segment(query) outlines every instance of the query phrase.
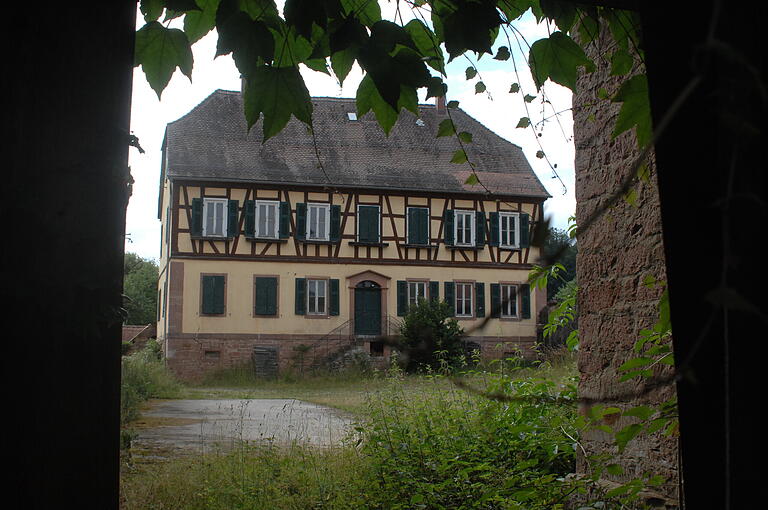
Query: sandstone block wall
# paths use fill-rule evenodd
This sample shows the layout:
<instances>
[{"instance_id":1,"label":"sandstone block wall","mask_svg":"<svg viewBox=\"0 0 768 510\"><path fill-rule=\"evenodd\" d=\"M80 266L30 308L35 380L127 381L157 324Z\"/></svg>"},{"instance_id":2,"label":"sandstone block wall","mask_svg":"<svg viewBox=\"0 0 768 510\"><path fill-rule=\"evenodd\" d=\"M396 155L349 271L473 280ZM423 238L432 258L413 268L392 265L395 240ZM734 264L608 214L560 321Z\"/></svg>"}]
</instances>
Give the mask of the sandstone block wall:
<instances>
[{"instance_id":1,"label":"sandstone block wall","mask_svg":"<svg viewBox=\"0 0 768 510\"><path fill-rule=\"evenodd\" d=\"M621 105L598 99L598 91L603 87L611 96L618 88L620 80L610 76L610 63L597 55L603 55L610 41L604 36L591 45L592 56L598 65L597 71L580 77L573 103L576 152L576 217L579 228L577 265L580 347L578 364L580 375L579 392L582 397L601 399L603 405L624 408L642 404L651 405L659 404L674 395L673 385L638 396L644 384L633 381L618 383L617 367L634 356L633 348L641 329L651 328L657 320L657 304L662 289L643 286L643 279L649 275L659 280L666 280L661 224L655 169L651 163L650 179L635 186L639 196L634 206L621 199L616 206L607 210L587 230L580 229L619 187L639 154L633 131L612 140L610 136ZM664 476L667 481L659 490L674 506L678 491L678 464L677 439L657 434L634 439L617 458L625 470L625 475L608 477L615 482L627 481L648 472ZM590 432L582 440L588 455L617 451L610 436L600 432ZM582 473L589 471L588 463L582 454L576 469ZM623 418L610 425L619 428L632 420Z\"/></svg>"}]
</instances>

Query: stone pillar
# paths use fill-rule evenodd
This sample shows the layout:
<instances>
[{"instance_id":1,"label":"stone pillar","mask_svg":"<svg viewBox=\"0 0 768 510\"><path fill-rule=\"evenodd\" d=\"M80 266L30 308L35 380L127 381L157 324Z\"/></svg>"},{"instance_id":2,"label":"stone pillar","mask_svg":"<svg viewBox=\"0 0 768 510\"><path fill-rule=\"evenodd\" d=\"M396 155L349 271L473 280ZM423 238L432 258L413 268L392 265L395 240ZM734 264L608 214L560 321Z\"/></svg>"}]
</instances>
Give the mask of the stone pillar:
<instances>
[{"instance_id":1,"label":"stone pillar","mask_svg":"<svg viewBox=\"0 0 768 510\"><path fill-rule=\"evenodd\" d=\"M605 34L591 44L588 52L598 66L596 72L580 75L573 101L576 154L576 218L579 228L577 265L580 344L578 363L580 375L579 396L598 400L605 406L615 406L623 409L642 404L654 406L674 396L674 384L641 395L644 382L630 381L619 383L617 367L635 356L633 349L642 329L651 329L657 319L657 304L662 291L660 287L649 288L642 283L647 276L664 281L666 277L659 199L652 154L649 178L636 183L637 198L634 206L622 199L613 207L607 209L587 228L582 229L588 219L618 190L639 154L634 132L626 132L612 141L611 134L621 105L597 98L601 88L613 96L623 79L610 76L610 63L604 55L608 39ZM657 434L636 436L615 459L624 469L624 475L609 476L606 485L628 481L649 472L666 477L666 483L656 490L665 497L667 506L676 506L678 498L678 455L677 438ZM618 453L611 435L592 430L581 438L587 454ZM579 473L587 473L590 467L582 454L576 467ZM617 430L633 421L629 418L621 418L608 424Z\"/></svg>"}]
</instances>

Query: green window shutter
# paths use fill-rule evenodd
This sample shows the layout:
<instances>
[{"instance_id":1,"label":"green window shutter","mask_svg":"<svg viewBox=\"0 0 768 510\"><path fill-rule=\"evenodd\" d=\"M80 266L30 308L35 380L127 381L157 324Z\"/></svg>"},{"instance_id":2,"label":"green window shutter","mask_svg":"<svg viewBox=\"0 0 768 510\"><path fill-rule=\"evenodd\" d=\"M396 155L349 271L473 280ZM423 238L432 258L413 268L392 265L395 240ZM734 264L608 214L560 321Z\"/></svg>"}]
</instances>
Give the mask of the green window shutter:
<instances>
[{"instance_id":1,"label":"green window shutter","mask_svg":"<svg viewBox=\"0 0 768 510\"><path fill-rule=\"evenodd\" d=\"M202 279L202 314L224 314L225 277L223 275L205 275Z\"/></svg>"},{"instance_id":2,"label":"green window shutter","mask_svg":"<svg viewBox=\"0 0 768 510\"><path fill-rule=\"evenodd\" d=\"M485 298L484 283L476 282L475 285L475 290L476 300L475 311L476 317L480 318L485 317Z\"/></svg>"},{"instance_id":3,"label":"green window shutter","mask_svg":"<svg viewBox=\"0 0 768 510\"><path fill-rule=\"evenodd\" d=\"M475 243L476 247L481 248L485 246L486 235L485 234L485 213L481 211L477 211L475 215L476 219L476 230Z\"/></svg>"},{"instance_id":4,"label":"green window shutter","mask_svg":"<svg viewBox=\"0 0 768 510\"><path fill-rule=\"evenodd\" d=\"M306 311L306 278L296 278L295 283L295 315L305 315Z\"/></svg>"},{"instance_id":5,"label":"green window shutter","mask_svg":"<svg viewBox=\"0 0 768 510\"><path fill-rule=\"evenodd\" d=\"M525 248L529 246L529 215L525 213L520 213L520 247Z\"/></svg>"},{"instance_id":6,"label":"green window shutter","mask_svg":"<svg viewBox=\"0 0 768 510\"><path fill-rule=\"evenodd\" d=\"M165 240L166 244L168 244L170 240L170 235L172 223L171 222L171 209L169 205L166 210Z\"/></svg>"},{"instance_id":7,"label":"green window shutter","mask_svg":"<svg viewBox=\"0 0 768 510\"><path fill-rule=\"evenodd\" d=\"M329 315L334 316L338 316L340 309L339 298L340 300L339 291L339 279L329 279Z\"/></svg>"},{"instance_id":8,"label":"green window shutter","mask_svg":"<svg viewBox=\"0 0 768 510\"><path fill-rule=\"evenodd\" d=\"M202 237L202 229L203 221L202 223L203 207L203 198L192 198L192 208L190 232L192 236L197 237Z\"/></svg>"},{"instance_id":9,"label":"green window shutter","mask_svg":"<svg viewBox=\"0 0 768 510\"><path fill-rule=\"evenodd\" d=\"M307 223L307 207L306 203L296 203L296 230L297 230L295 234L297 239L302 240L306 239Z\"/></svg>"},{"instance_id":10,"label":"green window shutter","mask_svg":"<svg viewBox=\"0 0 768 510\"><path fill-rule=\"evenodd\" d=\"M277 315L277 278L273 277L257 277L255 280L255 315Z\"/></svg>"},{"instance_id":11,"label":"green window shutter","mask_svg":"<svg viewBox=\"0 0 768 510\"><path fill-rule=\"evenodd\" d=\"M227 237L232 238L239 236L239 226L238 222L239 216L239 202L236 200L228 200L228 206L227 211L228 215L227 222Z\"/></svg>"},{"instance_id":12,"label":"green window shutter","mask_svg":"<svg viewBox=\"0 0 768 510\"><path fill-rule=\"evenodd\" d=\"M378 206L364 206L362 205L358 207L358 241L363 242L379 242L379 210Z\"/></svg>"},{"instance_id":13,"label":"green window shutter","mask_svg":"<svg viewBox=\"0 0 768 510\"><path fill-rule=\"evenodd\" d=\"M245 236L248 237L255 237L255 201L249 200L244 203L245 209L245 222L244 220Z\"/></svg>"},{"instance_id":14,"label":"green window shutter","mask_svg":"<svg viewBox=\"0 0 768 510\"><path fill-rule=\"evenodd\" d=\"M497 283L491 283L490 286L491 310L491 317L497 318L501 316L501 285Z\"/></svg>"},{"instance_id":15,"label":"green window shutter","mask_svg":"<svg viewBox=\"0 0 768 510\"><path fill-rule=\"evenodd\" d=\"M407 244L419 244L418 213L419 209L413 208L409 208L408 211L407 224L408 235Z\"/></svg>"},{"instance_id":16,"label":"green window shutter","mask_svg":"<svg viewBox=\"0 0 768 510\"><path fill-rule=\"evenodd\" d=\"M455 286L454 282L444 282L444 299L450 306L451 316L455 316L455 310L456 306L455 297Z\"/></svg>"},{"instance_id":17,"label":"green window shutter","mask_svg":"<svg viewBox=\"0 0 768 510\"><path fill-rule=\"evenodd\" d=\"M454 243L454 210L446 210L444 214L444 241L447 246L452 246Z\"/></svg>"},{"instance_id":18,"label":"green window shutter","mask_svg":"<svg viewBox=\"0 0 768 510\"><path fill-rule=\"evenodd\" d=\"M430 300L435 301L439 301L439 282L435 281L430 281L429 284L429 296Z\"/></svg>"},{"instance_id":19,"label":"green window shutter","mask_svg":"<svg viewBox=\"0 0 768 510\"><path fill-rule=\"evenodd\" d=\"M488 238L488 242L489 246L499 246L499 212L489 212L490 230Z\"/></svg>"},{"instance_id":20,"label":"green window shutter","mask_svg":"<svg viewBox=\"0 0 768 510\"><path fill-rule=\"evenodd\" d=\"M407 281L397 281L397 316L405 316L408 308L407 289Z\"/></svg>"},{"instance_id":21,"label":"green window shutter","mask_svg":"<svg viewBox=\"0 0 768 510\"><path fill-rule=\"evenodd\" d=\"M289 202L280 202L279 219L279 239L287 239L290 235L290 224L291 210Z\"/></svg>"},{"instance_id":22,"label":"green window shutter","mask_svg":"<svg viewBox=\"0 0 768 510\"><path fill-rule=\"evenodd\" d=\"M530 292L530 285L524 284L519 286L519 290L521 299L521 315L523 319L531 319Z\"/></svg>"},{"instance_id":23,"label":"green window shutter","mask_svg":"<svg viewBox=\"0 0 768 510\"><path fill-rule=\"evenodd\" d=\"M340 239L340 229L341 209L341 205L331 205L330 210L330 242L338 242Z\"/></svg>"},{"instance_id":24,"label":"green window shutter","mask_svg":"<svg viewBox=\"0 0 768 510\"><path fill-rule=\"evenodd\" d=\"M426 245L430 242L429 236L430 216L430 211L428 208L420 209L420 220L419 222L421 230L420 231L420 243Z\"/></svg>"}]
</instances>

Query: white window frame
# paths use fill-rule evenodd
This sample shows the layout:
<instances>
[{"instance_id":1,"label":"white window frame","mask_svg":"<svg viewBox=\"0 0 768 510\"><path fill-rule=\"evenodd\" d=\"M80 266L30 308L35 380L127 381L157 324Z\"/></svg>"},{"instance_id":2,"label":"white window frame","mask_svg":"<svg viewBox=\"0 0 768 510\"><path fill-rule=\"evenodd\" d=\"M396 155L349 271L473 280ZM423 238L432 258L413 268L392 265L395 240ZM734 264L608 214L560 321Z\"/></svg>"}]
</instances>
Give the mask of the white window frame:
<instances>
[{"instance_id":1,"label":"white window frame","mask_svg":"<svg viewBox=\"0 0 768 510\"><path fill-rule=\"evenodd\" d=\"M503 318L519 318L519 286L515 284L504 283L500 283L500 301L501 311L500 316ZM511 309L512 301L508 299L509 291L505 291L505 289L512 289L515 297L514 306L514 310Z\"/></svg>"},{"instance_id":2,"label":"white window frame","mask_svg":"<svg viewBox=\"0 0 768 510\"><path fill-rule=\"evenodd\" d=\"M254 206L255 212L254 223L255 227L254 232L254 237L259 238L275 239L279 238L279 225L280 205L280 201L262 200L256 200ZM268 206L272 208L274 212L272 225L274 233L272 236L259 232L260 218L260 206L263 205ZM267 221L269 220L269 216L267 214Z\"/></svg>"},{"instance_id":3,"label":"white window frame","mask_svg":"<svg viewBox=\"0 0 768 510\"><path fill-rule=\"evenodd\" d=\"M476 222L475 211L463 210L454 210L454 244L457 246L474 246L476 238ZM459 217L469 218L470 224L470 238L469 242L464 239L461 243L459 240Z\"/></svg>"},{"instance_id":4,"label":"white window frame","mask_svg":"<svg viewBox=\"0 0 768 510\"><path fill-rule=\"evenodd\" d=\"M417 305L420 299L427 300L428 298L427 294L428 292L428 281L415 281L407 280L407 293L408 303L409 307ZM412 292L412 288L413 288L415 292Z\"/></svg>"},{"instance_id":5,"label":"white window frame","mask_svg":"<svg viewBox=\"0 0 768 510\"><path fill-rule=\"evenodd\" d=\"M474 283L468 282L455 282L455 299L454 308L456 317L474 317ZM463 313L459 313L459 306L460 300L463 305L461 309ZM465 313L468 305L469 313ZM469 289L468 296L465 289ZM462 289L461 293L458 289Z\"/></svg>"},{"instance_id":6,"label":"white window frame","mask_svg":"<svg viewBox=\"0 0 768 510\"><path fill-rule=\"evenodd\" d=\"M328 291L329 285L327 279L317 278L307 278L307 288L306 292L307 296L306 311L307 315L328 315ZM315 295L313 299L312 294L312 287L315 287L314 291ZM322 307L320 307L320 298L322 298ZM322 295L317 291L322 290Z\"/></svg>"},{"instance_id":7,"label":"white window frame","mask_svg":"<svg viewBox=\"0 0 768 510\"><path fill-rule=\"evenodd\" d=\"M203 229L202 233L203 237L219 237L223 238L227 236L228 227L227 223L228 219L228 199L224 198L203 198ZM208 231L208 215L209 207L212 207L212 212L214 220L214 229L216 224L215 206L218 202L223 204L222 210L221 227L221 234L216 234Z\"/></svg>"},{"instance_id":8,"label":"white window frame","mask_svg":"<svg viewBox=\"0 0 768 510\"><path fill-rule=\"evenodd\" d=\"M307 203L306 232L305 236L307 240L322 241L328 241L330 238L330 204L316 203ZM312 228L312 210L314 209L320 211L324 211L325 219L325 232L323 237L317 236L313 237L310 235ZM318 225L320 216L318 216Z\"/></svg>"},{"instance_id":9,"label":"white window frame","mask_svg":"<svg viewBox=\"0 0 768 510\"><path fill-rule=\"evenodd\" d=\"M427 235L426 244L429 245L431 238L431 212L429 206L410 206L406 208L406 242L410 236L410 215L409 211L412 209L423 209L427 210Z\"/></svg>"},{"instance_id":10,"label":"white window frame","mask_svg":"<svg viewBox=\"0 0 768 510\"><path fill-rule=\"evenodd\" d=\"M520 244L520 218L519 213L505 212L499 212L499 246L505 248L519 248ZM503 218L508 218L512 221L514 221L514 242L512 243L507 242L505 245L502 241L503 239Z\"/></svg>"}]
</instances>

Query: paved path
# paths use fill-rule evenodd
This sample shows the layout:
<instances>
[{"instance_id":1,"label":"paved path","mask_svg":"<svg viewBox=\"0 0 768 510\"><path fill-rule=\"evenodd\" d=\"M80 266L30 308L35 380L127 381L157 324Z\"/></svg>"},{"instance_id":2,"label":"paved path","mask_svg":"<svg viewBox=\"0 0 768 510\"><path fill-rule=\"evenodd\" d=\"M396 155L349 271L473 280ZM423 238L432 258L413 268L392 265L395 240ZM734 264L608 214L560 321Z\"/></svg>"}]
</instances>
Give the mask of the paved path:
<instances>
[{"instance_id":1,"label":"paved path","mask_svg":"<svg viewBox=\"0 0 768 510\"><path fill-rule=\"evenodd\" d=\"M324 447L339 444L351 429L352 421L335 409L291 399L230 399L226 400L171 400L154 402L149 410L145 410L142 414L148 421L160 425L140 429L133 445L142 448L194 449L207 450L217 445L233 444L239 440L287 444L298 443Z\"/></svg>"}]
</instances>

